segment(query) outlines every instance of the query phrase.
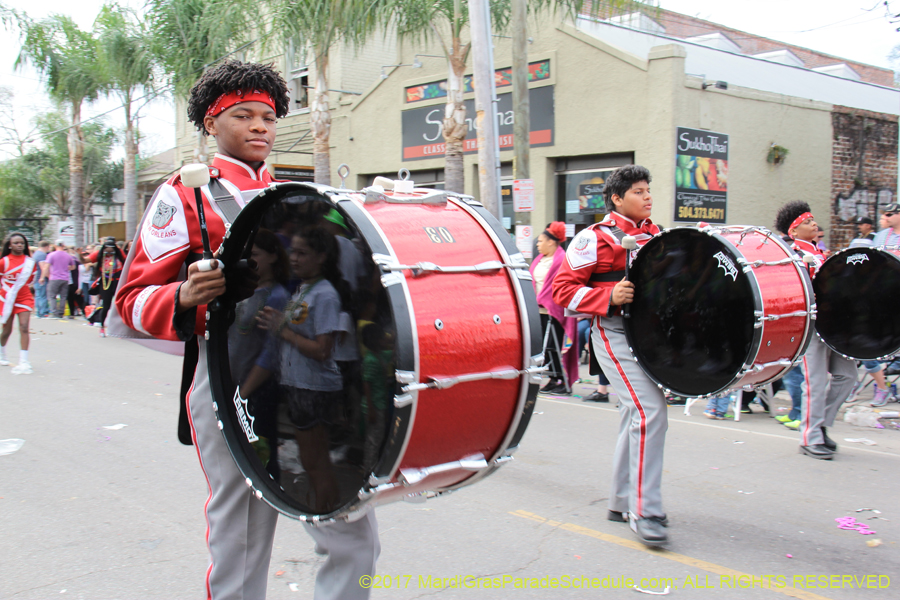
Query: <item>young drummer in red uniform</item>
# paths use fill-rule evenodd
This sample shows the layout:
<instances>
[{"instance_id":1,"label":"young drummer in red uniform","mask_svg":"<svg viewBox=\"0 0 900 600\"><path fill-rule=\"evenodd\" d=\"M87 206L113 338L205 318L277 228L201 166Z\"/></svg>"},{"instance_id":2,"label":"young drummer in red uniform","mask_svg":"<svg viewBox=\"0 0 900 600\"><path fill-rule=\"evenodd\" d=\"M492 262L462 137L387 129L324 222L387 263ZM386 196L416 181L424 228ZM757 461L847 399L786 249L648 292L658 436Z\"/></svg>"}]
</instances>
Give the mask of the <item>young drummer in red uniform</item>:
<instances>
[{"instance_id":1,"label":"young drummer in red uniform","mask_svg":"<svg viewBox=\"0 0 900 600\"><path fill-rule=\"evenodd\" d=\"M210 491L205 508L208 525L207 538L211 559L206 581L208 599L262 600L266 597L267 576L278 512L252 495L232 458L217 425L212 402L203 329L206 304L226 291L226 278L215 263L210 271L200 271L198 261L204 249L193 193L175 176L159 188L148 209L121 281L114 305L127 326L163 340L183 340L192 343L197 362L187 402L191 433ZM200 131L215 136L218 150L209 173L220 180L241 208L258 191L273 182L264 162L271 151L276 132L276 120L288 112L289 100L286 82L270 66L229 61L205 73L191 91L187 115ZM305 528L315 540L317 551L329 554L327 561L320 570L316 582L315 599L354 600L368 598L369 591L359 586L360 577L373 575L380 547L374 514L370 512L356 522ZM203 188L205 213L212 250L220 247L226 227L218 207L209 201L209 188ZM187 265L187 280L178 275ZM251 296L256 281L245 295Z\"/></svg>"},{"instance_id":2,"label":"young drummer in red uniform","mask_svg":"<svg viewBox=\"0 0 900 600\"><path fill-rule=\"evenodd\" d=\"M650 187L651 175L645 167L629 165L617 170L606 180L604 193L609 214L603 221L580 232L569 245L564 262L553 283L554 301L572 311L594 316L591 334L591 346L604 373L608 377L620 400L620 427L614 462L613 483L609 506L609 520L628 521L640 540L646 545L657 546L667 543L666 518L662 505L660 489L667 418L665 395L643 372L634 360L624 334L622 306L634 301L634 285L624 279L626 252L621 243L624 236L634 236L639 247L660 231L650 220L652 202Z\"/></svg>"},{"instance_id":3,"label":"young drummer in red uniform","mask_svg":"<svg viewBox=\"0 0 900 600\"><path fill-rule=\"evenodd\" d=\"M10 365L6 352L6 345L12 334L14 323L18 318L20 338L20 359L18 364L10 371L14 374L31 374L33 370L28 360L29 342L29 327L31 313L34 309L34 300L30 287L35 279L35 264L31 257L27 239L21 233L12 233L4 244L0 258L0 322L2 329L0 336L0 366Z\"/></svg>"},{"instance_id":4,"label":"young drummer in red uniform","mask_svg":"<svg viewBox=\"0 0 900 600\"><path fill-rule=\"evenodd\" d=\"M827 435L827 428L833 425L839 408L852 392L857 378L856 362L832 351L816 333L810 342L809 347L802 360L802 367L805 379L802 388L800 427L801 437L800 452L818 459L831 460L838 445ZM826 257L816 244L819 229L808 204L801 201L794 201L783 206L776 216L775 225L779 231L787 231L793 241L792 247L800 254L811 257L810 273L813 278L823 264Z\"/></svg>"}]
</instances>

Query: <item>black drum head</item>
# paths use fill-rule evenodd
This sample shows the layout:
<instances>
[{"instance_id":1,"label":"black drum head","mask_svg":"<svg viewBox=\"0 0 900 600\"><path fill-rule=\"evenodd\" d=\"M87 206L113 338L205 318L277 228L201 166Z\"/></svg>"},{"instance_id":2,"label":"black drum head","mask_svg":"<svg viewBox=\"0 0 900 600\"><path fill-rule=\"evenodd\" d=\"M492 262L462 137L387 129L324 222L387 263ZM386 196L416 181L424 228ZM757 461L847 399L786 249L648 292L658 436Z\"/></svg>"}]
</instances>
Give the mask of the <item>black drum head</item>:
<instances>
[{"instance_id":1,"label":"black drum head","mask_svg":"<svg viewBox=\"0 0 900 600\"><path fill-rule=\"evenodd\" d=\"M872 248L857 248L838 253L827 260L813 281L817 308L816 329L827 345L842 354L856 359L871 360L895 353L900 347L900 311L897 306L900 295L900 259L889 253Z\"/></svg>"},{"instance_id":2,"label":"black drum head","mask_svg":"<svg viewBox=\"0 0 900 600\"><path fill-rule=\"evenodd\" d=\"M270 188L248 204L233 223L221 253L227 275L239 268L241 259L253 257L264 280L248 298L224 298L220 307L211 310L208 322L210 381L226 441L237 465L259 497L290 517L328 517L346 512L359 502L359 494L381 461L394 408L397 333L387 295L380 281L381 273L371 259L373 250L345 209L319 193L313 186L285 184ZM327 359L310 350L310 343L323 335L332 337ZM310 265L327 253L320 276L311 276Z\"/></svg>"},{"instance_id":3,"label":"black drum head","mask_svg":"<svg viewBox=\"0 0 900 600\"><path fill-rule=\"evenodd\" d=\"M747 360L754 336L754 311L757 307L754 288L738 267L736 256L727 242L694 229L680 228L668 231L650 240L641 249L631 267L630 278L635 284L635 300L631 308L631 317L624 320L627 339L644 371L655 381L676 394L689 397L717 393L733 382Z\"/></svg>"}]
</instances>

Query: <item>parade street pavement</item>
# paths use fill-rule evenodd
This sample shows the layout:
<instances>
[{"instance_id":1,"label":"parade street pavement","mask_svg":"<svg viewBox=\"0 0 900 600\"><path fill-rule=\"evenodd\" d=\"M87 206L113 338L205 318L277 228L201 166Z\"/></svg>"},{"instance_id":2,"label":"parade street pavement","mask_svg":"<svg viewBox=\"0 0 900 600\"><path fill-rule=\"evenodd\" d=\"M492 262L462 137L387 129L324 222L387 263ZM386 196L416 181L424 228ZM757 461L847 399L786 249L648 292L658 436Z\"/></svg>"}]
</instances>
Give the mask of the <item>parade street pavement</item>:
<instances>
[{"instance_id":1,"label":"parade street pavement","mask_svg":"<svg viewBox=\"0 0 900 600\"><path fill-rule=\"evenodd\" d=\"M863 429L839 422L829 434L841 445L835 461L820 461L798 454L798 436L761 412L738 422L706 420L700 403L685 417L682 407L670 407L663 490L672 543L666 551L649 550L636 543L627 525L606 521L611 459L618 425L616 405L586 405L577 398L541 398L515 460L476 485L421 504L396 503L377 509L383 549L372 594L373 599L639 598L629 584L660 592L669 584L672 598L803 599L900 599L900 430ZM179 444L176 437L180 360L119 339L101 339L80 321L34 320L31 356L35 374L13 377L7 367L0 368L0 440L24 438L22 449L0 457L0 599L9 600L64 598L91 600L202 599L207 559L203 507L208 491L193 448ZM280 518L270 570L269 599L298 600L312 598L314 571L323 561L298 522ZM837 528L841 517L854 517L877 532L874 536ZM844 438L869 438L874 447L845 442ZM16 358L18 338L14 333L9 354Z\"/></svg>"}]
</instances>

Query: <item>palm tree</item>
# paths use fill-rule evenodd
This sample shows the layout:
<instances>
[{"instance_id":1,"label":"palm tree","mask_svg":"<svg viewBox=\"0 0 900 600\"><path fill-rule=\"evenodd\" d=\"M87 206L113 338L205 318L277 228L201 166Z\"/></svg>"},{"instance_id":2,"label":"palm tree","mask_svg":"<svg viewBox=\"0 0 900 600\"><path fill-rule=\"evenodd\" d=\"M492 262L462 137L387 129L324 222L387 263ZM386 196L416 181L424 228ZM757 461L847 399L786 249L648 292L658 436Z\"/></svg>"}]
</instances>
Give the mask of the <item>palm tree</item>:
<instances>
[{"instance_id":1,"label":"palm tree","mask_svg":"<svg viewBox=\"0 0 900 600\"><path fill-rule=\"evenodd\" d=\"M330 185L331 181L329 144L331 121L328 92L327 75L329 63L329 50L339 41L347 41L359 47L377 26L376 11L382 0L267 0L267 6L272 16L272 30L278 32L278 40L284 43L297 42L302 47L310 47L313 53L316 78L313 95L310 105L310 126L314 139L314 177L316 183Z\"/></svg>"},{"instance_id":2,"label":"palm tree","mask_svg":"<svg viewBox=\"0 0 900 600\"><path fill-rule=\"evenodd\" d=\"M398 36L413 43L429 41L433 37L437 38L448 61L447 97L443 122L443 135L445 143L445 186L447 190L460 193L464 192L463 146L468 130L464 100L464 77L469 53L471 49L471 40L464 40L464 36L468 36L468 0L389 0L381 14L382 22L396 27ZM490 3L492 25L497 30L503 29L509 18L510 0L495 0Z\"/></svg>"},{"instance_id":3,"label":"palm tree","mask_svg":"<svg viewBox=\"0 0 900 600\"><path fill-rule=\"evenodd\" d=\"M148 0L146 7L147 25L152 34L152 51L174 92L177 97L186 98L190 90L206 68L229 55L237 48L241 47L260 26L258 22L261 12L258 4L250 0ZM206 136L198 132L197 160L207 161Z\"/></svg>"},{"instance_id":4,"label":"palm tree","mask_svg":"<svg viewBox=\"0 0 900 600\"><path fill-rule=\"evenodd\" d=\"M81 114L83 102L96 100L103 87L102 75L99 65L96 40L90 33L82 31L69 16L53 15L39 22L20 20L20 26L24 33L24 40L16 64L17 68L29 63L35 67L45 80L49 95L70 109L71 124L68 131L69 171L70 176L69 199L75 225L75 246L84 246L84 187L83 170L84 136L81 125Z\"/></svg>"},{"instance_id":5,"label":"palm tree","mask_svg":"<svg viewBox=\"0 0 900 600\"><path fill-rule=\"evenodd\" d=\"M137 189L136 185L138 142L135 130L135 124L139 107L136 111L133 105L138 93L150 91L153 81L154 62L150 50L150 37L144 24L133 10L114 4L104 5L95 23L100 49L100 59L109 88L122 102L125 112L126 123L124 139L125 158L124 165L124 180L126 239L133 239L137 224Z\"/></svg>"}]
</instances>

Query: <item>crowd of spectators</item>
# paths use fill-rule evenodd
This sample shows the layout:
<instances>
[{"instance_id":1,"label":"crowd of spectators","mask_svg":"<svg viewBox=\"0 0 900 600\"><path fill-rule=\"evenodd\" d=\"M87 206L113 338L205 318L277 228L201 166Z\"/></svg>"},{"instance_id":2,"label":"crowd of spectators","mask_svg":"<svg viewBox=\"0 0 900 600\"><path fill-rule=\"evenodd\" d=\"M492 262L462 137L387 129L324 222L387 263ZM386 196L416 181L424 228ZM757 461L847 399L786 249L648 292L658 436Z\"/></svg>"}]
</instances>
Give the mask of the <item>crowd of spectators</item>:
<instances>
[{"instance_id":1,"label":"crowd of spectators","mask_svg":"<svg viewBox=\"0 0 900 600\"><path fill-rule=\"evenodd\" d=\"M101 277L101 266L97 255L103 244L99 242L81 247L68 246L63 240L56 240L55 245L45 240L39 242L37 249L33 249L32 255L36 264L36 271L33 287L35 302L35 317L41 319L46 318L73 319L77 317L90 318L99 301L98 289L91 290ZM115 245L126 255L131 242L116 241ZM100 323L91 323L99 327Z\"/></svg>"}]
</instances>

